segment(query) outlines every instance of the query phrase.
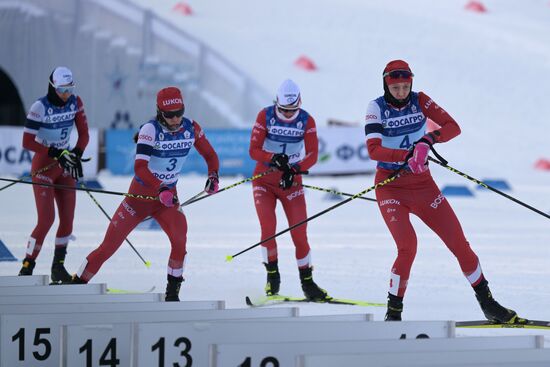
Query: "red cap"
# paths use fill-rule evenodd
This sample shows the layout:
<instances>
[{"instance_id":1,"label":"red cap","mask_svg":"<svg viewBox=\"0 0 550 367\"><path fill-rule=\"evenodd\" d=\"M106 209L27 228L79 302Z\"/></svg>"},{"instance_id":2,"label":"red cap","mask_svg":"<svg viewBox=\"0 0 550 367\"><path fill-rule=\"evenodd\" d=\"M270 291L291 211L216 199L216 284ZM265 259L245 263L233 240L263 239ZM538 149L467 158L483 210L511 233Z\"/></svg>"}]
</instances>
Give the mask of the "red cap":
<instances>
[{"instance_id":1,"label":"red cap","mask_svg":"<svg viewBox=\"0 0 550 367\"><path fill-rule=\"evenodd\" d=\"M174 87L168 87L160 90L157 95L157 105L160 110L165 111L169 111L180 110L184 108L183 98L181 92L178 88Z\"/></svg>"},{"instance_id":2,"label":"red cap","mask_svg":"<svg viewBox=\"0 0 550 367\"><path fill-rule=\"evenodd\" d=\"M398 83L407 82L412 83L412 78L414 75L411 70L407 62L400 60L393 60L388 63L385 68L383 73L386 84L389 85ZM403 70L405 75L400 75L398 73L397 77L390 77L389 73ZM409 74L405 72L411 73Z\"/></svg>"}]
</instances>

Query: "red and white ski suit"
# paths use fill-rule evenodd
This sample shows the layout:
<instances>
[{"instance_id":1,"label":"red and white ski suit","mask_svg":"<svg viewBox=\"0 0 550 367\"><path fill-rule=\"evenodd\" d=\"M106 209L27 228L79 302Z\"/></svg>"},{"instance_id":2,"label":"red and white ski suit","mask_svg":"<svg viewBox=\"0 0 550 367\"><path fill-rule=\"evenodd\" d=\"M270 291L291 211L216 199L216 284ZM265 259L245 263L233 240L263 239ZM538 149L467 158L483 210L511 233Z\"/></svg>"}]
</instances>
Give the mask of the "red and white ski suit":
<instances>
[{"instance_id":1,"label":"red and white ski suit","mask_svg":"<svg viewBox=\"0 0 550 367\"><path fill-rule=\"evenodd\" d=\"M35 153L32 162L31 171L33 175L31 180L35 183L43 183L70 186L75 186L76 181L52 158L47 155L50 144L62 149L69 148L68 143L71 129L75 125L78 133L78 139L75 147L84 152L89 140L88 125L82 101L80 97L72 95L64 106L57 106L50 103L46 96L34 102L28 114L22 141L23 148ZM33 189L37 212L37 223L29 238L26 251L26 258L36 259L40 252L43 242L55 219L55 204L57 204L59 219L59 225L56 233L55 242L55 247L66 247L72 234L76 199L76 194L73 190L33 185ZM54 122L61 119L60 123Z\"/></svg>"},{"instance_id":2,"label":"red and white ski suit","mask_svg":"<svg viewBox=\"0 0 550 367\"><path fill-rule=\"evenodd\" d=\"M457 259L462 271L473 287L483 279L483 275L478 258L467 241L460 224L452 208L433 180L430 171L415 175L407 167L396 180L377 189L376 196L381 214L395 241L398 252L397 257L392 267L389 293L400 297L404 296L417 248L417 237L410 220L410 214L414 214L437 234ZM374 182L381 182L394 172L394 168L403 164L408 152L406 143L412 144L426 133L426 117L440 126L435 135L436 143L447 142L460 134L460 128L454 119L425 94L412 92L411 102L400 110L387 103L382 97L370 102L366 116L366 132L368 152L371 158L379 162Z\"/></svg>"},{"instance_id":3,"label":"red and white ski suit","mask_svg":"<svg viewBox=\"0 0 550 367\"><path fill-rule=\"evenodd\" d=\"M302 130L302 135L292 144L303 144L303 149L301 153L289 154L291 164L303 171L309 170L316 162L318 157L318 142L315 121L306 111L300 109L292 120L286 121L279 116L273 105L262 110L258 115L252 131L249 151L251 158L257 161L254 173L255 175L269 170L272 157L276 153L283 153L286 146L283 140L278 141L277 133L281 131L291 131ZM275 209L277 200L282 203L289 227L307 218L306 204L301 174L294 177L294 184L291 188L284 190L278 186L283 172L276 171L252 181L254 203L261 227L261 240L275 235L277 222ZM299 268L311 267L310 247L307 236L307 224L304 224L290 231L295 248L295 254L297 262ZM273 239L262 244L264 262L271 262L277 260L277 241ZM276 144L267 144L270 139L272 143L276 140Z\"/></svg>"},{"instance_id":4,"label":"red and white ski suit","mask_svg":"<svg viewBox=\"0 0 550 367\"><path fill-rule=\"evenodd\" d=\"M129 194L149 196L157 196L161 186L168 186L177 197L176 185L181 166L190 148L194 146L205 160L208 167L208 172L217 172L219 168L219 161L216 153L212 147L198 123L184 118L182 126L177 132L168 131L156 121L151 121L143 126L138 134L137 151L134 168L135 174L129 189ZM178 204L171 207L167 207L157 200L148 200L130 197L126 197L119 206L112 218L102 243L93 251L89 254L77 273L80 279L87 282L98 272L103 263L113 255L132 230L142 221L149 216L153 217L159 224L170 240L171 250L167 267L167 274L176 277L182 277L185 262L187 225L186 218ZM175 146L174 150L182 151L179 147L187 143L187 150L181 155L154 152L163 146ZM162 172L159 167L168 167L168 171ZM162 143L172 138L169 144ZM168 172L172 172L167 182Z\"/></svg>"}]
</instances>

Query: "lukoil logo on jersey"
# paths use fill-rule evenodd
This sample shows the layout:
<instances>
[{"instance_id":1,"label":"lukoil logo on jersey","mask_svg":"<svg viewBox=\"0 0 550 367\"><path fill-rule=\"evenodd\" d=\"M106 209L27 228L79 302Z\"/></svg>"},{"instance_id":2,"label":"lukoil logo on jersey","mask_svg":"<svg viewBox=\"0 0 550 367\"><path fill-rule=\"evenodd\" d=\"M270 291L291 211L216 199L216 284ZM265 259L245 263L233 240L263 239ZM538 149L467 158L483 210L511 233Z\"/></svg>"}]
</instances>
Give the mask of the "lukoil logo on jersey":
<instances>
[{"instance_id":1,"label":"lukoil logo on jersey","mask_svg":"<svg viewBox=\"0 0 550 367\"><path fill-rule=\"evenodd\" d=\"M269 128L269 133L273 135L286 136L295 137L299 137L303 136L304 132L304 131L300 129L292 128L277 126L272 126L270 127Z\"/></svg>"},{"instance_id":2,"label":"lukoil logo on jersey","mask_svg":"<svg viewBox=\"0 0 550 367\"><path fill-rule=\"evenodd\" d=\"M388 119L383 121L382 124L385 128L390 128L399 127L416 124L422 122L425 116L421 113L417 113L417 114L400 117L392 119Z\"/></svg>"},{"instance_id":3,"label":"lukoil logo on jersey","mask_svg":"<svg viewBox=\"0 0 550 367\"><path fill-rule=\"evenodd\" d=\"M380 207L387 205L394 204L396 205L400 205L400 201L399 201L395 199L386 199L388 200L384 200L380 201Z\"/></svg>"},{"instance_id":4,"label":"lukoil logo on jersey","mask_svg":"<svg viewBox=\"0 0 550 367\"><path fill-rule=\"evenodd\" d=\"M163 107L167 107L173 105L178 105L183 104L183 102L181 98L173 98L171 99L166 99L162 101L162 105Z\"/></svg>"}]
</instances>

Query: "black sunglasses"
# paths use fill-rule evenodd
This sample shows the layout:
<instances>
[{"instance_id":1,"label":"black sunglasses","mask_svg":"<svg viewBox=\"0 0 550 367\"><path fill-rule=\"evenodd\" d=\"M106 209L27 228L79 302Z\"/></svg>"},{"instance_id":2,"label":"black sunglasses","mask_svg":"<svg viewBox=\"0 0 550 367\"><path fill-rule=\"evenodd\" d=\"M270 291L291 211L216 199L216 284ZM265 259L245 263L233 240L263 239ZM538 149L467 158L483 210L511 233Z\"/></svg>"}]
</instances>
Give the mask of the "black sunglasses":
<instances>
[{"instance_id":1,"label":"black sunglasses","mask_svg":"<svg viewBox=\"0 0 550 367\"><path fill-rule=\"evenodd\" d=\"M397 79L401 78L406 79L413 77L414 75L411 71L405 70L392 70L394 71L387 72L383 74L383 78L384 77L388 76L393 79Z\"/></svg>"},{"instance_id":2,"label":"black sunglasses","mask_svg":"<svg viewBox=\"0 0 550 367\"><path fill-rule=\"evenodd\" d=\"M161 111L162 114L164 118L170 119L175 117L179 117L183 116L184 112L184 109L179 109L181 110L169 111Z\"/></svg>"},{"instance_id":3,"label":"black sunglasses","mask_svg":"<svg viewBox=\"0 0 550 367\"><path fill-rule=\"evenodd\" d=\"M277 107L280 112L285 113L296 112L298 109L298 107L294 108L289 108Z\"/></svg>"}]
</instances>

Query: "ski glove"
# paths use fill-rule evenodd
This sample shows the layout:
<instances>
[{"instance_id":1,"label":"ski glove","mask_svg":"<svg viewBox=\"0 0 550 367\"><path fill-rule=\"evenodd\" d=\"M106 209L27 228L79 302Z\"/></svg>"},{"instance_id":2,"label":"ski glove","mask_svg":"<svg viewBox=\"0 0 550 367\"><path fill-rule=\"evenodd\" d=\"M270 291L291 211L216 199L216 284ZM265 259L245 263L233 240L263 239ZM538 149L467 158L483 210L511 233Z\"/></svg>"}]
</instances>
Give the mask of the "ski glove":
<instances>
[{"instance_id":1,"label":"ski glove","mask_svg":"<svg viewBox=\"0 0 550 367\"><path fill-rule=\"evenodd\" d=\"M217 192L219 188L219 177L217 172L215 171L209 173L208 178L206 182L204 191L209 195L213 194Z\"/></svg>"},{"instance_id":2,"label":"ski glove","mask_svg":"<svg viewBox=\"0 0 550 367\"><path fill-rule=\"evenodd\" d=\"M79 159L75 153L71 152L66 149L61 149L51 146L48 150L48 156L53 158L58 161L63 170L67 172L76 180L83 176L82 173L82 167Z\"/></svg>"},{"instance_id":3,"label":"ski glove","mask_svg":"<svg viewBox=\"0 0 550 367\"><path fill-rule=\"evenodd\" d=\"M159 200L164 206L169 207L173 207L174 205L174 195L170 190L168 187L164 186L159 189Z\"/></svg>"},{"instance_id":4,"label":"ski glove","mask_svg":"<svg viewBox=\"0 0 550 367\"><path fill-rule=\"evenodd\" d=\"M75 156L77 161L76 164L76 171L79 178L83 177L82 158L83 153L81 149L76 147L71 150L71 151Z\"/></svg>"},{"instance_id":5,"label":"ski glove","mask_svg":"<svg viewBox=\"0 0 550 367\"><path fill-rule=\"evenodd\" d=\"M291 170L291 167L289 163L289 157L284 153L278 153L273 155L271 161L272 165L280 171L287 172Z\"/></svg>"},{"instance_id":6,"label":"ski glove","mask_svg":"<svg viewBox=\"0 0 550 367\"><path fill-rule=\"evenodd\" d=\"M295 175L296 174L294 170L290 168L290 170L283 173L279 183L280 188L284 190L291 188L293 184Z\"/></svg>"},{"instance_id":7,"label":"ski glove","mask_svg":"<svg viewBox=\"0 0 550 367\"><path fill-rule=\"evenodd\" d=\"M420 174L426 172L428 169L427 162L428 154L430 150L430 145L424 142L416 142L412 150L412 155L407 161L409 167L413 174Z\"/></svg>"}]
</instances>

